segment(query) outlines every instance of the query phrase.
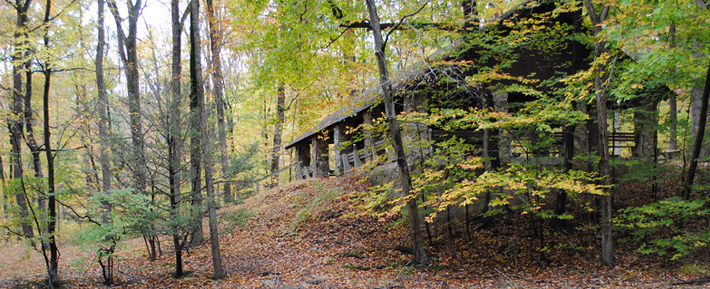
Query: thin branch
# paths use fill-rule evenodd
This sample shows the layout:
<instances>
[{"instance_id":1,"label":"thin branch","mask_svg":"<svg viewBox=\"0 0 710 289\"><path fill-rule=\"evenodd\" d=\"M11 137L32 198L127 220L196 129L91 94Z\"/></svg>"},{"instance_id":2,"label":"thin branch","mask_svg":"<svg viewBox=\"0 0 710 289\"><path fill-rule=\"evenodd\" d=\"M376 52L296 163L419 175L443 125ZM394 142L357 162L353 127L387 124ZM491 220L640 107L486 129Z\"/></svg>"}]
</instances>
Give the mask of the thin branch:
<instances>
[{"instance_id":1,"label":"thin branch","mask_svg":"<svg viewBox=\"0 0 710 289\"><path fill-rule=\"evenodd\" d=\"M326 49L335 42L343 35L352 28L348 27L345 27L347 28L341 32L336 38L332 39L331 40L323 49ZM314 54L315 56L315 53Z\"/></svg>"},{"instance_id":2,"label":"thin branch","mask_svg":"<svg viewBox=\"0 0 710 289\"><path fill-rule=\"evenodd\" d=\"M13 7L14 10L17 10L17 6L9 0L5 0L6 4L7 3L12 7Z\"/></svg>"},{"instance_id":3,"label":"thin branch","mask_svg":"<svg viewBox=\"0 0 710 289\"><path fill-rule=\"evenodd\" d=\"M102 224L94 220L89 216L87 215L81 215L72 207L64 203L59 200L57 200L58 203L66 208L67 208L78 218L84 220L86 220L99 226Z\"/></svg>"},{"instance_id":4,"label":"thin branch","mask_svg":"<svg viewBox=\"0 0 710 289\"><path fill-rule=\"evenodd\" d=\"M22 237L24 237L24 235L18 231L14 230L8 226L6 225L0 225L0 228L2 228L6 230L10 233L17 236Z\"/></svg>"},{"instance_id":5,"label":"thin branch","mask_svg":"<svg viewBox=\"0 0 710 289\"><path fill-rule=\"evenodd\" d=\"M585 0L584 3L587 9L588 14L589 14L592 21L593 22L592 25L595 26L599 23L597 14L596 13L593 3L592 4L590 0Z\"/></svg>"},{"instance_id":6,"label":"thin branch","mask_svg":"<svg viewBox=\"0 0 710 289\"><path fill-rule=\"evenodd\" d=\"M54 16L49 18L41 24L29 30L30 33L35 31L46 26L55 19L62 15L71 5L77 2L77 0L73 0L63 8L59 13Z\"/></svg>"},{"instance_id":7,"label":"thin branch","mask_svg":"<svg viewBox=\"0 0 710 289\"><path fill-rule=\"evenodd\" d=\"M606 6L603 6L601 14L600 13L598 21L601 23L607 19L610 8L610 6L608 5L604 5Z\"/></svg>"},{"instance_id":8,"label":"thin branch","mask_svg":"<svg viewBox=\"0 0 710 289\"><path fill-rule=\"evenodd\" d=\"M614 59L611 65L609 76L607 80L604 88L603 91L606 92L610 84L611 79L613 75L615 67L615 64L618 58L618 54Z\"/></svg>"},{"instance_id":9,"label":"thin branch","mask_svg":"<svg viewBox=\"0 0 710 289\"><path fill-rule=\"evenodd\" d=\"M192 2L191 0L187 5L183 14L180 21L182 27L184 27L184 23L186 22L187 16L190 14ZM185 30L183 29L181 28L181 30Z\"/></svg>"},{"instance_id":10,"label":"thin branch","mask_svg":"<svg viewBox=\"0 0 710 289\"><path fill-rule=\"evenodd\" d=\"M384 40L383 46L383 50L385 49L391 33L397 29L404 21L405 19L416 15L424 9L427 4L429 4L430 0L427 0L418 10L413 13L406 15L403 16L399 21L393 28L393 29L388 32Z\"/></svg>"},{"instance_id":11,"label":"thin branch","mask_svg":"<svg viewBox=\"0 0 710 289\"><path fill-rule=\"evenodd\" d=\"M120 56L124 63L126 63L127 59L125 51L124 43L126 39L125 33L121 25L122 19L118 11L117 5L114 0L107 0L106 2L112 14L116 24L116 28L118 32L119 50Z\"/></svg>"}]
</instances>

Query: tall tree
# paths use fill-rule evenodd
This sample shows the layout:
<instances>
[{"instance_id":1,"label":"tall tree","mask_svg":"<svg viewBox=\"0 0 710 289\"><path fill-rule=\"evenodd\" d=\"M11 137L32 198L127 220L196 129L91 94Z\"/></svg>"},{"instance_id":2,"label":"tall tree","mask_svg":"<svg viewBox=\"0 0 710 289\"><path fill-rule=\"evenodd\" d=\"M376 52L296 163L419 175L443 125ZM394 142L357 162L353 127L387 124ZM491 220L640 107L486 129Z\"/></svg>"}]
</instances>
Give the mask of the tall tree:
<instances>
[{"instance_id":1,"label":"tall tree","mask_svg":"<svg viewBox=\"0 0 710 289\"><path fill-rule=\"evenodd\" d=\"M190 106L192 117L191 123L192 129L191 153L195 158L191 159L193 170L193 194L196 196L201 195L200 190L201 188L199 164L194 163L203 161L207 194L207 201L209 220L210 238L214 275L214 279L221 279L225 276L221 261L221 257L219 249L219 236L216 218L214 192L209 134L207 130L205 111L205 104L201 60L201 52L199 7L199 1L191 1L190 15L191 19L190 32L190 73L191 83ZM197 232L196 235L202 232Z\"/></svg>"},{"instance_id":2,"label":"tall tree","mask_svg":"<svg viewBox=\"0 0 710 289\"><path fill-rule=\"evenodd\" d=\"M696 97L700 99L699 111L697 121L697 130L694 132L695 140L685 181L682 193L682 198L687 201L690 197L697 167L698 159L702 156L703 141L705 133L705 126L707 122L708 98L710 91L710 64L708 64L708 71L706 74L706 80L704 86L703 93L700 95L695 92L701 91L699 87L694 87L691 99L692 103ZM699 7L696 9L708 10L707 4L702 0L695 0L695 4Z\"/></svg>"},{"instance_id":3,"label":"tall tree","mask_svg":"<svg viewBox=\"0 0 710 289\"><path fill-rule=\"evenodd\" d=\"M689 200L695 175L696 173L697 165L703 142L707 120L708 100L710 93L710 62L708 65L708 70L706 73L706 79L701 99L700 114L698 129L696 133L696 138L694 144L686 179L683 189L682 196L683 200Z\"/></svg>"},{"instance_id":4,"label":"tall tree","mask_svg":"<svg viewBox=\"0 0 710 289\"><path fill-rule=\"evenodd\" d=\"M678 150L677 141L677 125L678 121L677 106L677 99L675 94L671 94L668 101L669 107L669 142L668 151ZM676 45L676 26L675 22L671 22L669 29L669 35L668 40L670 49L674 49Z\"/></svg>"},{"instance_id":5,"label":"tall tree","mask_svg":"<svg viewBox=\"0 0 710 289\"><path fill-rule=\"evenodd\" d=\"M23 110L23 84L22 73L26 68L25 62L28 62L29 53L28 48L29 43L28 38L28 17L31 0L15 0L14 7L16 14L16 24L13 42L13 52L12 56L13 66L12 72L13 78L11 114L8 123L10 134L10 140L12 148L12 156L13 160L12 177L15 181L21 183L21 191L15 193L16 200L20 210L21 225L24 237L31 239L34 235L32 226L29 223L27 202L28 198L24 189L23 176L22 153L21 142L23 138L22 125L24 111Z\"/></svg>"},{"instance_id":6,"label":"tall tree","mask_svg":"<svg viewBox=\"0 0 710 289\"><path fill-rule=\"evenodd\" d=\"M181 110L180 105L182 96L181 89L182 66L181 65L181 43L184 19L187 14L180 16L179 0L171 0L171 22L172 38L171 73L170 86L171 84L171 97L169 103L169 110L171 113L166 114L167 122L168 168L168 179L170 192L169 199L171 210L174 220L179 220L181 215L180 209L181 203L181 179L179 173L182 159L181 150L181 141L180 132ZM175 270L174 277L181 278L184 274L183 270L182 253L185 241L180 234L180 225L177 221L172 229L173 244L175 252Z\"/></svg>"},{"instance_id":7,"label":"tall tree","mask_svg":"<svg viewBox=\"0 0 710 289\"><path fill-rule=\"evenodd\" d=\"M43 243L42 246L48 272L48 281L52 287L59 285L58 269L59 261L59 257L55 234L57 223L56 197L55 192L55 175L54 156L52 152L50 124L49 103L50 90L52 71L52 65L48 58L45 62L43 71L45 78L43 94L43 111L44 147L47 163L47 191L48 201L47 206L48 208L46 245ZM47 24L49 23L52 3L51 0L47 0L45 9L44 22L45 30L43 39L45 49L50 49L49 30ZM46 253L46 247L47 245L50 252L49 260L47 260Z\"/></svg>"},{"instance_id":8,"label":"tall tree","mask_svg":"<svg viewBox=\"0 0 710 289\"><path fill-rule=\"evenodd\" d=\"M603 77L607 67L602 58L605 52L605 43L599 35L602 30L602 25L608 15L610 7L604 4L598 11L591 0L584 1L591 22L593 26L593 33L595 37L594 47L595 59L595 65L593 66L594 86L596 93L597 122L598 126L598 153L600 158L599 165L600 174L602 178L602 183L606 188L606 195L602 196L601 209L601 218L600 222L602 241L602 263L608 267L613 267L615 262L613 247L612 224L611 219L612 215L613 193L608 187L611 183L611 168L609 164L607 110L607 86ZM609 71L609 78L614 71Z\"/></svg>"},{"instance_id":9,"label":"tall tree","mask_svg":"<svg viewBox=\"0 0 710 289\"><path fill-rule=\"evenodd\" d=\"M125 32L122 25L123 19L120 14L117 6L115 0L106 0L115 21L117 32L119 55L124 67L124 72L126 79L126 86L128 97L128 104L132 144L133 148L132 152L134 187L137 193L144 193L146 188L146 170L145 147L143 131L140 87L137 46L137 30L138 18L141 12L142 6L142 0L128 1L126 2L128 13L128 33Z\"/></svg>"},{"instance_id":10,"label":"tall tree","mask_svg":"<svg viewBox=\"0 0 710 289\"><path fill-rule=\"evenodd\" d=\"M190 112L189 122L190 138L190 168L191 190L191 201L193 209L198 216L197 220L194 220L193 229L191 240L191 245L196 246L201 245L204 241L202 222L203 200L201 189L202 185L201 174L203 137L201 127L204 110L200 107L204 105L204 90L202 77L201 58L201 50L199 24L199 1L191 1L190 6L190 17L191 21L190 30L190 55L189 62L190 84L189 106Z\"/></svg>"},{"instance_id":11,"label":"tall tree","mask_svg":"<svg viewBox=\"0 0 710 289\"><path fill-rule=\"evenodd\" d=\"M271 173L274 174L279 170L279 165L281 152L282 134L283 126L285 119L285 88L283 82L279 87L277 91L276 114L276 122L274 125L274 132L272 152ZM271 186L278 186L278 182L279 180L278 175L274 175L274 181Z\"/></svg>"},{"instance_id":12,"label":"tall tree","mask_svg":"<svg viewBox=\"0 0 710 289\"><path fill-rule=\"evenodd\" d=\"M97 32L97 36L95 70L97 97L97 113L99 118L97 122L100 146L100 156L102 191L105 193L109 193L111 189L111 179L112 175L110 166L109 155L109 143L108 120L109 114L107 89L104 77L104 62L105 46L106 42L105 37L104 16L105 4L105 0L97 0L98 9ZM103 221L108 223L108 212L111 208L107 206L105 216Z\"/></svg>"},{"instance_id":13,"label":"tall tree","mask_svg":"<svg viewBox=\"0 0 710 289\"><path fill-rule=\"evenodd\" d=\"M414 263L420 266L428 263L429 257L425 249L423 237L421 229L419 212L415 197L411 196L412 192L412 182L403 146L399 123L397 119L392 94L392 85L390 81L386 58L384 50L385 48L380 26L380 20L374 0L366 0L374 41L374 48L378 66L380 84L384 98L385 109L388 124L396 157L396 162L399 170L402 187L402 193L407 201L406 205L410 229L410 236L412 240L415 258Z\"/></svg>"},{"instance_id":14,"label":"tall tree","mask_svg":"<svg viewBox=\"0 0 710 289\"><path fill-rule=\"evenodd\" d=\"M229 157L227 154L227 147L226 138L227 128L225 118L225 113L226 105L224 97L224 81L222 72L221 49L223 42L223 34L219 19L214 7L213 0L207 0L207 14L210 34L209 32L211 54L212 58L210 63L212 66L211 71L213 86L213 91L217 114L217 131L220 151L222 170L222 177L225 181L223 187L223 198L225 202L232 202L232 196L230 183L226 179L229 173Z\"/></svg>"}]
</instances>

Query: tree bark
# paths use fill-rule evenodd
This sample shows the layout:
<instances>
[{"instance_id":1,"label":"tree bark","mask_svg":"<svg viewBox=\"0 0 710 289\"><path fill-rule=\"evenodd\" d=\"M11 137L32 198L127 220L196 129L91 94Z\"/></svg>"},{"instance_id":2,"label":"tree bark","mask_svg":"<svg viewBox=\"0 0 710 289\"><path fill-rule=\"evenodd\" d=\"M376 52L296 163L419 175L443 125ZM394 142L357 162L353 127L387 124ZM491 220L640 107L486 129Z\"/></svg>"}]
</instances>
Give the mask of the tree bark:
<instances>
[{"instance_id":1,"label":"tree bark","mask_svg":"<svg viewBox=\"0 0 710 289\"><path fill-rule=\"evenodd\" d=\"M566 173L567 172L573 169L573 160L575 152L575 126L568 124L563 127L563 167ZM573 73L576 73L583 68L584 58L583 45L577 41L572 41L572 69ZM580 35L583 21L581 3L575 2L575 10L573 16L573 35ZM555 208L555 214L559 216L566 212L567 195L566 191L560 190L558 193Z\"/></svg>"},{"instance_id":2,"label":"tree bark","mask_svg":"<svg viewBox=\"0 0 710 289\"><path fill-rule=\"evenodd\" d=\"M49 98L51 81L52 67L50 60L46 60L44 67L44 72L45 80L43 94L43 112L44 146L47 162L48 201L47 205L48 209L47 228L47 246L49 246L50 256L47 264L48 276L48 281L52 287L59 285L58 268L59 257L55 234L56 229L57 219L55 187L54 157L52 153L51 144L50 118L49 111ZM45 9L44 22L45 26L50 20L51 7L52 3L51 0L47 0ZM46 30L44 36L44 43L45 49L49 49L49 41L48 30ZM43 251L46 261L46 251ZM38 154L40 149L37 149ZM39 154L37 158L39 161Z\"/></svg>"},{"instance_id":3,"label":"tree bark","mask_svg":"<svg viewBox=\"0 0 710 289\"><path fill-rule=\"evenodd\" d=\"M190 41L191 45L190 68L191 83L192 87L190 98L190 107L193 114L193 135L192 152L197 157L190 160L193 164L193 168L197 167L198 169L194 171L196 182L193 182L193 194L199 195L200 186L199 177L200 172L199 168L199 164L195 165L195 162L203 161L207 194L207 206L209 223L210 241L214 274L214 279L221 279L225 277L221 262L221 258L219 250L219 235L217 226L211 155L210 149L211 144L206 122L206 115L201 60L201 44L199 28L200 21L199 16L199 1L191 1L191 26ZM203 154L197 158L200 148ZM212 1L208 0L208 5L211 5ZM208 13L210 13L211 7L208 7ZM196 232L195 235L200 234L202 232ZM195 140L199 136L201 140Z\"/></svg>"},{"instance_id":4,"label":"tree bark","mask_svg":"<svg viewBox=\"0 0 710 289\"><path fill-rule=\"evenodd\" d=\"M279 165L281 150L282 134L282 130L285 119L285 88L283 84L280 84L277 95L277 104L276 108L277 114L277 118L276 122L274 126L274 136L273 141L272 154L271 173L274 174L279 170ZM278 175L276 175L273 184L272 182L272 187L278 186Z\"/></svg>"},{"instance_id":5,"label":"tree bark","mask_svg":"<svg viewBox=\"0 0 710 289\"><path fill-rule=\"evenodd\" d=\"M600 224L601 230L602 264L608 267L613 267L615 262L613 247L612 224L611 220L613 211L613 192L609 190L611 170L609 163L607 111L607 94L605 84L602 78L602 74L607 68L602 64L598 64L594 68L594 84L596 92L597 128L598 141L597 150L600 158L599 167L602 185L607 186L605 190L607 194L601 197L601 217ZM593 31L595 38L601 31L601 25L605 20L609 11L609 6L603 6L601 11L597 14L591 0L584 0L590 20L593 26ZM604 47L605 43L601 39L595 39L595 58L600 58L605 51ZM609 74L613 74L613 65Z\"/></svg>"},{"instance_id":6,"label":"tree bark","mask_svg":"<svg viewBox=\"0 0 710 289\"><path fill-rule=\"evenodd\" d=\"M104 10L105 3L104 0L97 0L98 4L97 39L95 71L97 90L98 130L99 135L101 175L102 190L105 194L109 194L111 189L111 179L112 175L110 166L109 153L108 112L108 99L103 69L105 45ZM109 214L111 209L108 203L104 203L103 223L109 223Z\"/></svg>"},{"instance_id":7,"label":"tree bark","mask_svg":"<svg viewBox=\"0 0 710 289\"><path fill-rule=\"evenodd\" d=\"M43 178L42 168L41 167L41 151L34 135L34 111L32 108L32 96L33 92L32 76L33 74L30 60L25 63L25 71L26 77L24 99L24 123L26 132L25 135L26 144L30 151L32 163L36 178ZM44 201L46 197L39 195L38 198L38 206L40 210L45 210L45 205ZM26 57L26 61L30 57L29 52Z\"/></svg>"},{"instance_id":8,"label":"tree bark","mask_svg":"<svg viewBox=\"0 0 710 289\"><path fill-rule=\"evenodd\" d=\"M375 53L377 60L380 78L380 83L384 99L386 114L396 156L397 164L399 169L403 196L407 201L406 205L410 227L410 234L413 242L414 260L415 265L421 266L427 264L429 260L429 256L425 249L423 237L421 233L421 228L418 208L415 197L411 195L412 193L412 187L411 178L403 147L401 134L391 93L391 83L389 78L385 54L384 53L384 42L381 35L380 22L374 0L366 0L366 3L370 18L370 26L372 27L374 42Z\"/></svg>"},{"instance_id":9,"label":"tree bark","mask_svg":"<svg viewBox=\"0 0 710 289\"><path fill-rule=\"evenodd\" d=\"M171 75L171 96L167 118L168 170L168 178L170 189L170 194L169 198L171 209L171 213L174 219L180 219L181 189L181 182L179 173L181 164L180 127L181 116L180 101L182 97L181 92L181 35L183 30L180 15L179 0L171 0L172 52ZM183 277L182 250L183 244L180 237L180 224L176 224L172 229L173 244L175 252L175 270L174 277L179 278Z\"/></svg>"},{"instance_id":10,"label":"tree bark","mask_svg":"<svg viewBox=\"0 0 710 289\"><path fill-rule=\"evenodd\" d=\"M702 94L699 119L697 131L689 166L685 183L683 189L682 196L683 200L688 200L691 193L698 161L700 155L703 142L703 138L705 133L705 128L707 121L708 100L710 93L710 62L708 65L708 70L706 73L706 77L705 86Z\"/></svg>"},{"instance_id":11,"label":"tree bark","mask_svg":"<svg viewBox=\"0 0 710 289\"><path fill-rule=\"evenodd\" d=\"M678 121L677 112L677 100L675 94L671 93L668 103L669 103L669 145L668 147L669 151L678 150L677 141L677 125Z\"/></svg>"},{"instance_id":12,"label":"tree bark","mask_svg":"<svg viewBox=\"0 0 710 289\"><path fill-rule=\"evenodd\" d=\"M190 77L191 81L190 104L190 143L191 147L190 158L190 174L192 186L192 201L193 209L197 211L198 217L194 224L191 241L191 246L197 246L204 242L202 223L202 206L203 198L201 192L201 183L202 141L202 135L201 124L204 116L201 107L204 103L204 92L202 76L201 59L201 46L199 26L199 1L191 1L190 16L191 21L190 30Z\"/></svg>"},{"instance_id":13,"label":"tree bark","mask_svg":"<svg viewBox=\"0 0 710 289\"><path fill-rule=\"evenodd\" d=\"M217 226L216 213L216 207L214 189L212 165L211 154L210 150L211 146L210 135L206 122L207 116L202 119L201 127L203 132L203 155L205 179L207 194L209 226L211 251L213 265L214 279L222 279L226 276L222 266L219 241L219 231ZM202 115L206 115L205 110L204 103L201 104Z\"/></svg>"},{"instance_id":14,"label":"tree bark","mask_svg":"<svg viewBox=\"0 0 710 289\"><path fill-rule=\"evenodd\" d=\"M31 0L15 0L15 7L17 16L16 25L16 30L14 34L14 51L12 56L13 64L13 98L11 108L11 115L8 124L11 136L10 139L12 148L13 168L13 179L22 183L23 174L21 146L22 137L23 103L23 87L22 74L24 67L26 46L28 45L27 35L28 11L31 4ZM21 225L24 237L28 239L32 239L34 235L33 229L28 220L27 196L24 190L15 193L16 201L20 210Z\"/></svg>"},{"instance_id":15,"label":"tree bark","mask_svg":"<svg viewBox=\"0 0 710 289\"><path fill-rule=\"evenodd\" d=\"M48 191L48 218L47 222L48 242L50 253L50 261L48 265L48 272L49 282L54 286L59 285L58 270L58 261L59 259L55 233L56 229L56 224L57 213L56 208L55 185L54 158L51 147L51 136L49 120L49 95L51 79L51 68L47 67L44 72L45 76L45 84L43 96L44 138L47 163ZM45 36L45 45L48 46L48 37ZM49 8L51 1L47 0L47 4Z\"/></svg>"},{"instance_id":16,"label":"tree bark","mask_svg":"<svg viewBox=\"0 0 710 289\"><path fill-rule=\"evenodd\" d=\"M677 124L678 120L677 115L677 99L675 93L671 93L668 101L669 107L669 143L668 150L673 151L678 149L677 144ZM669 38L670 48L672 49L676 47L676 43L675 39L676 33L676 26L675 22L672 22L669 28Z\"/></svg>"},{"instance_id":17,"label":"tree bark","mask_svg":"<svg viewBox=\"0 0 710 289\"><path fill-rule=\"evenodd\" d=\"M696 140L700 137L697 133L700 129L700 125L703 120L702 118L703 112L701 109L702 103L702 94L703 88L699 86L691 88L691 98L690 102L691 118L691 140ZM707 156L707 150L702 148L708 147L701 141L700 153L698 156L699 159L705 159ZM693 151L691 146L687 148L689 155L692 155ZM700 140L704 140L701 137Z\"/></svg>"},{"instance_id":18,"label":"tree bark","mask_svg":"<svg viewBox=\"0 0 710 289\"><path fill-rule=\"evenodd\" d=\"M126 35L121 25L123 19L119 14L118 9L114 0L107 0L107 3L114 18L118 33L118 46L121 60L124 66L124 72L126 79L126 85L128 97L128 105L131 130L131 137L133 149L133 159L135 163L133 170L133 176L135 180L134 187L136 193L145 194L146 184L146 171L145 148L141 116L141 102L137 47L137 24L140 10L142 7L142 0L135 0L135 3L127 2L128 16L128 35Z\"/></svg>"},{"instance_id":19,"label":"tree bark","mask_svg":"<svg viewBox=\"0 0 710 289\"><path fill-rule=\"evenodd\" d=\"M226 181L229 175L229 157L227 153L226 132L227 129L225 119L225 114L226 104L224 98L224 83L222 71L221 56L221 48L223 44L222 33L212 0L207 0L207 14L210 30L210 45L212 57L211 66L212 64L212 79L214 86L213 90L217 114L218 129L217 127L219 145L221 158L222 174L221 178L225 180L222 193L224 201L228 203L232 201L232 196L230 183Z\"/></svg>"},{"instance_id":20,"label":"tree bark","mask_svg":"<svg viewBox=\"0 0 710 289\"><path fill-rule=\"evenodd\" d=\"M43 178L43 175L41 165L41 151L34 135L34 111L32 108L32 97L33 91L32 76L33 74L30 60L25 63L25 71L26 77L24 99L24 123L26 132L25 134L26 144L30 151L32 158L32 163L36 178ZM41 210L45 209L44 198L47 196L39 196L38 198L40 211ZM26 58L27 61L30 56L28 52Z\"/></svg>"},{"instance_id":21,"label":"tree bark","mask_svg":"<svg viewBox=\"0 0 710 289\"><path fill-rule=\"evenodd\" d=\"M597 112L598 131L599 135L598 144L598 153L600 157L599 166L600 174L602 177L602 183L605 187L611 185L610 179L611 173L611 169L609 162L607 123L607 95L601 77L601 69L599 69L595 76L595 81ZM602 196L601 223L602 249L602 263L608 267L613 267L615 260L613 249L612 222L611 224L612 213L613 193L607 188L607 195ZM601 52L603 48L603 43L597 43L594 51Z\"/></svg>"}]
</instances>

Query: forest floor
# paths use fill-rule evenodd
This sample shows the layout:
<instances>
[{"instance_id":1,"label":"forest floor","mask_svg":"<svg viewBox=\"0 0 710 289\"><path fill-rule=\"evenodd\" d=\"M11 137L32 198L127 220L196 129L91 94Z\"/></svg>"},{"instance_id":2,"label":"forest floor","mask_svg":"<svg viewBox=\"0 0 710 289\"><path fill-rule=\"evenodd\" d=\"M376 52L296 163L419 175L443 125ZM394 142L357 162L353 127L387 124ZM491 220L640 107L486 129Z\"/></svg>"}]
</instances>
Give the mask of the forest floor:
<instances>
[{"instance_id":1,"label":"forest floor","mask_svg":"<svg viewBox=\"0 0 710 289\"><path fill-rule=\"evenodd\" d=\"M162 239L163 254L154 262L147 261L143 239L126 240L119 253L116 276L118 288L530 288L660 288L706 286L710 272L710 254L705 251L672 262L667 256L643 255L635 252L635 244L618 244L616 248L617 266L609 269L601 266L599 258L599 241L594 230L585 231L579 223L573 232L561 232L547 228L541 241L531 233L533 222L527 222L524 215L512 213L472 232L467 242L462 224L455 228L453 243L444 225L434 230L434 241L426 247L435 258L425 269L407 266L413 257L399 249L410 244L406 224L397 218L355 217L349 216L358 208L352 195L367 188L352 178L332 178L324 180L295 182L263 192L239 204L223 208L219 211L221 222L221 253L228 278L213 281L209 244L189 250L184 258L186 277L175 279L170 276L174 270L173 252L168 238ZM44 262L40 254L24 245L7 241L0 249L0 288L43 288L45 275ZM65 288L104 288L95 255L68 241L61 244L60 275ZM627 197L617 195L621 202L633 201L634 193L630 192Z\"/></svg>"}]
</instances>

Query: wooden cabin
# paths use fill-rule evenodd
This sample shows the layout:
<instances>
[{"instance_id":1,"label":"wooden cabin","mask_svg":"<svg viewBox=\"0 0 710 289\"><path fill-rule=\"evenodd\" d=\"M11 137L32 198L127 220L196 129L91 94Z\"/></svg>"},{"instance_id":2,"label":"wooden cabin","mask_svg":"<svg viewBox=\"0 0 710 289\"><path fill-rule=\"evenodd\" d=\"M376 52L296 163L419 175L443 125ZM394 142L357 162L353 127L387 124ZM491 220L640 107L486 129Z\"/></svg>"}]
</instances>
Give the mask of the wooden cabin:
<instances>
[{"instance_id":1,"label":"wooden cabin","mask_svg":"<svg viewBox=\"0 0 710 289\"><path fill-rule=\"evenodd\" d=\"M543 92L551 91L555 86L542 86L543 82L588 68L591 51L584 45L573 40L558 42L556 47L541 49L533 45L517 45L509 55L516 60L498 72L510 76L487 83L471 83L466 79L485 68L496 67L503 64L487 52L484 43L476 43L464 36L463 41L431 57L436 65L418 64L395 75L392 79L397 112L410 111L427 112L434 108L487 108L498 111L513 111L522 103L537 99L533 96L520 92L502 92L497 88L520 83L523 78L534 81L533 88ZM295 149L297 158L296 171L297 179L312 177L327 177L332 173L343 174L377 156L390 153L382 147L384 141L366 133L362 139L347 146L341 145L353 138L347 131L362 124L371 124L374 118L380 117L384 111L379 85L374 85L353 98L349 105L344 106L286 145L285 149ZM497 33L502 36L517 33L514 29L516 23L524 23L529 19L547 17L543 25L569 27L569 33L589 33L581 27L581 12L566 12L552 15L555 4L538 4L529 0L516 9L502 15L500 19L480 30L484 33ZM421 124L412 124L410 129L405 129L402 136L435 141L441 141L454 136L466 139L476 144L492 139L503 143L486 146L488 155L503 158L515 157L513 138L520 141L528 136L510 134L504 137L496 137L497 132L490 132L486 135L481 131L447 131L434 127L427 127ZM611 135L611 146L634 147L635 134L617 133ZM560 132L552 136L558 139L560 145L572 143L573 135L566 135ZM334 168L329 167L329 155L335 155ZM458 63L474 63L470 67ZM555 154L561 155L562 147ZM336 151L331 153L329 147Z\"/></svg>"}]
</instances>

